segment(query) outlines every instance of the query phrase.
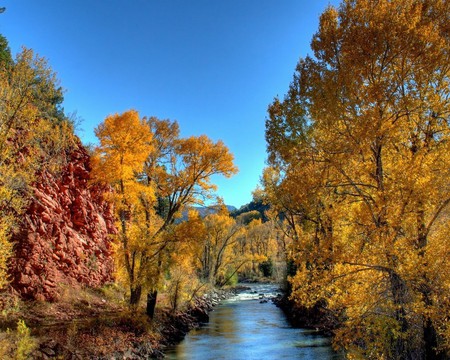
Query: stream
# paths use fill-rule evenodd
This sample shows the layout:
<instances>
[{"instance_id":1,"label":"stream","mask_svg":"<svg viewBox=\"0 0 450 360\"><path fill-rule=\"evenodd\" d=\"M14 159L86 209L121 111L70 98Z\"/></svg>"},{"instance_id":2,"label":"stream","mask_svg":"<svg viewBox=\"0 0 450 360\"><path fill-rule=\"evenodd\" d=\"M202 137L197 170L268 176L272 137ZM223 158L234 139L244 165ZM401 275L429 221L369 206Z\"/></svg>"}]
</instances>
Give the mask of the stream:
<instances>
[{"instance_id":1,"label":"stream","mask_svg":"<svg viewBox=\"0 0 450 360\"><path fill-rule=\"evenodd\" d=\"M203 326L188 333L182 342L166 351L166 359L232 360L273 359L318 359L322 360L335 359L342 359L343 357L332 350L330 338L324 336L313 330L294 328L290 326L283 312L271 302L270 298L277 295L277 286L272 284L244 284L250 288L216 306L210 314L210 321Z\"/></svg>"}]
</instances>

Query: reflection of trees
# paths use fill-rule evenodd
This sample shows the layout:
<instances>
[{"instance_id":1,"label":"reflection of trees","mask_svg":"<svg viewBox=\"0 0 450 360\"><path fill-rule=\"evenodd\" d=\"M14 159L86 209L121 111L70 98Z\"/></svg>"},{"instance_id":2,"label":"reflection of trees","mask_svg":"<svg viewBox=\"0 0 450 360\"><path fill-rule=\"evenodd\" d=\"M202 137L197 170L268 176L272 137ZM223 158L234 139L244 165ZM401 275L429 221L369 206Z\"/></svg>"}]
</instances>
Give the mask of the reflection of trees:
<instances>
[{"instance_id":1,"label":"reflection of trees","mask_svg":"<svg viewBox=\"0 0 450 360\"><path fill-rule=\"evenodd\" d=\"M238 312L236 308L238 304L233 303L224 305L212 312L211 321L214 325L214 328L211 329L209 335L214 336L218 336L226 338L229 342L235 342L241 337L241 332L239 327L241 319L238 316Z\"/></svg>"}]
</instances>

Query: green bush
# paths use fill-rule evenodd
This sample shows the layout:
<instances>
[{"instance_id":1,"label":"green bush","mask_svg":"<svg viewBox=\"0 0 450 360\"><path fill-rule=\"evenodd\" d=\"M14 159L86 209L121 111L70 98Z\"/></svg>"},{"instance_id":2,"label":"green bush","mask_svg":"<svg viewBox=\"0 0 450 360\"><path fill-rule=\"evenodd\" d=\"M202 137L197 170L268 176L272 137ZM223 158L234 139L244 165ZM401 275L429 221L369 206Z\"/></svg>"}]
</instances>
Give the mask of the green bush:
<instances>
[{"instance_id":1,"label":"green bush","mask_svg":"<svg viewBox=\"0 0 450 360\"><path fill-rule=\"evenodd\" d=\"M236 271L234 269L230 268L229 268L226 273L225 275L225 279L227 279L226 284L227 285L231 286L235 286L238 282L238 275Z\"/></svg>"},{"instance_id":2,"label":"green bush","mask_svg":"<svg viewBox=\"0 0 450 360\"><path fill-rule=\"evenodd\" d=\"M31 335L30 329L28 328L23 320L18 320L16 332L9 329L5 332L0 332L0 358L4 359L25 360L30 358L31 353L35 350L37 346L37 342Z\"/></svg>"},{"instance_id":3,"label":"green bush","mask_svg":"<svg viewBox=\"0 0 450 360\"><path fill-rule=\"evenodd\" d=\"M23 320L19 320L17 325L16 336L16 343L15 360L24 360L28 359L30 354L36 349L37 345L36 341L31 335L30 329L28 328Z\"/></svg>"}]
</instances>

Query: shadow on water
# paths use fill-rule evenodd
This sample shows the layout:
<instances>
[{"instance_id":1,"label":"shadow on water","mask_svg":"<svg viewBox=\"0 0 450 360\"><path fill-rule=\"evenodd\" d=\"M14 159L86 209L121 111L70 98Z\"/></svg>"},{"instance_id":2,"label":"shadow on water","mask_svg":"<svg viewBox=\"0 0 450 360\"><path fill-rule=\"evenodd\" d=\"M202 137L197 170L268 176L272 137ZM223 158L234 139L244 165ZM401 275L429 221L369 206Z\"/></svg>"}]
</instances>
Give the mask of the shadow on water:
<instances>
[{"instance_id":1,"label":"shadow on water","mask_svg":"<svg viewBox=\"0 0 450 360\"><path fill-rule=\"evenodd\" d=\"M270 301L266 302L264 300L276 295L276 285L258 284L250 284L251 289L242 293L231 299L225 301L218 305L210 315L210 321L199 329L191 331L182 342L166 352L166 359L238 360L267 359L344 359L341 355L334 352L331 347L331 340L313 330L293 328L289 324L283 312Z\"/></svg>"}]
</instances>

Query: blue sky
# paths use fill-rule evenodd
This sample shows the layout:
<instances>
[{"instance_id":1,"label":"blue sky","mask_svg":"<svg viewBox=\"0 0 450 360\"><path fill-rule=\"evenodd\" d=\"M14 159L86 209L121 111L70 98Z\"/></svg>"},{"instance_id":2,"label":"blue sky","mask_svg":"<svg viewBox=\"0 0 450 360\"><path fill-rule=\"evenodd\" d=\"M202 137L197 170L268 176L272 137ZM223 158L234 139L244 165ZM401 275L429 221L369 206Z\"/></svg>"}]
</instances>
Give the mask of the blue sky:
<instances>
[{"instance_id":1,"label":"blue sky","mask_svg":"<svg viewBox=\"0 0 450 360\"><path fill-rule=\"evenodd\" d=\"M75 113L80 122L77 132L84 144L97 142L93 130L109 114L135 109L143 116L153 116L179 121L182 136L205 134L214 140L222 139L234 155L240 173L229 179L216 177L212 180L219 186L218 193L227 204L239 207L251 201L251 192L257 187L266 159L264 130L267 108L275 96L283 96L287 90L298 59L311 52L309 46L313 34L317 31L319 14L330 4L336 5L339 1L319 0L309 1L295 0L95 0L2 0L0 6L6 6L6 12L0 15L0 33L7 37L14 55L25 45L46 58L66 91L64 107L67 114Z\"/></svg>"}]
</instances>

